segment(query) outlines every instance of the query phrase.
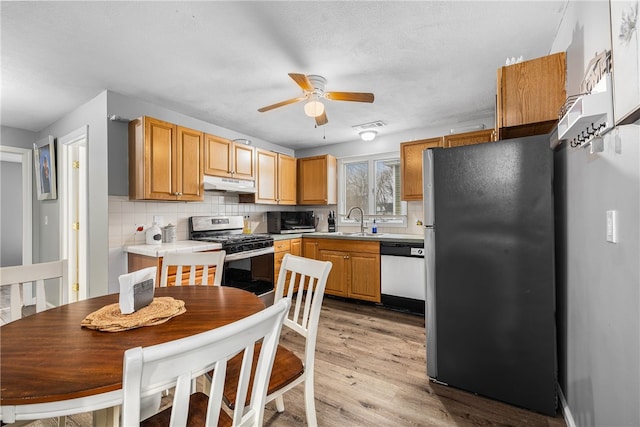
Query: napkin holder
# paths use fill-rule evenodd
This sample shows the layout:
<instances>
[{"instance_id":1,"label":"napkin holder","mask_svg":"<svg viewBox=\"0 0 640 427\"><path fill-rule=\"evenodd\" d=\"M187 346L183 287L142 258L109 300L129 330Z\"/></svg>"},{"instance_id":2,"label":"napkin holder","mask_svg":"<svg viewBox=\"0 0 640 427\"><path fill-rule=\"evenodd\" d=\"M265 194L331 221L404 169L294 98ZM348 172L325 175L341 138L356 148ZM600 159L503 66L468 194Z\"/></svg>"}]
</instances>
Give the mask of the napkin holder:
<instances>
[{"instance_id":1,"label":"napkin holder","mask_svg":"<svg viewBox=\"0 0 640 427\"><path fill-rule=\"evenodd\" d=\"M124 274L119 277L120 288L119 299L119 306L122 314L131 314L148 305L153 301L154 295L155 283L157 272L157 267L149 267L132 273Z\"/></svg>"}]
</instances>

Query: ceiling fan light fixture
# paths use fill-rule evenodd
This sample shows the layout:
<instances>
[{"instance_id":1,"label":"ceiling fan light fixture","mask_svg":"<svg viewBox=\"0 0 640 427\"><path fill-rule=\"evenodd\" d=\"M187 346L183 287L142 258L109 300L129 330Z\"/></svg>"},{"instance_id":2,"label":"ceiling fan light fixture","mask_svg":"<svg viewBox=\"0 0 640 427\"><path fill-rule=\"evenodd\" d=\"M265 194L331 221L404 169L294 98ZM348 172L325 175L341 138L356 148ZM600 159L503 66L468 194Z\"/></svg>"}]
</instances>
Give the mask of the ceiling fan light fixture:
<instances>
[{"instance_id":1,"label":"ceiling fan light fixture","mask_svg":"<svg viewBox=\"0 0 640 427\"><path fill-rule=\"evenodd\" d=\"M324 112L325 108L323 103L316 99L313 99L305 104L304 109L306 115L310 117L316 117L321 116Z\"/></svg>"},{"instance_id":2,"label":"ceiling fan light fixture","mask_svg":"<svg viewBox=\"0 0 640 427\"><path fill-rule=\"evenodd\" d=\"M366 131L361 131L359 134L361 139L364 141L370 141L374 140L377 135L377 131L373 130L364 130Z\"/></svg>"}]
</instances>

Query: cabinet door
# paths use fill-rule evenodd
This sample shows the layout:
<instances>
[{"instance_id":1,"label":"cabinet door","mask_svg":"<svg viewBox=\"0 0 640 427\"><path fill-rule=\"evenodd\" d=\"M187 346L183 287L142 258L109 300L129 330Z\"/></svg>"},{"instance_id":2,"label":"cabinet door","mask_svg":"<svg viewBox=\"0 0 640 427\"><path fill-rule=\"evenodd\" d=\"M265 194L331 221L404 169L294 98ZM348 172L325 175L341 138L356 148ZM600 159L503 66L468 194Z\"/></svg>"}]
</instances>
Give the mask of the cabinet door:
<instances>
[{"instance_id":1,"label":"cabinet door","mask_svg":"<svg viewBox=\"0 0 640 427\"><path fill-rule=\"evenodd\" d=\"M280 154L279 153L278 158L278 203L282 205L295 205L296 203L297 192L296 181L296 159L292 157Z\"/></svg>"},{"instance_id":2,"label":"cabinet door","mask_svg":"<svg viewBox=\"0 0 640 427\"><path fill-rule=\"evenodd\" d=\"M458 134L446 135L443 138L443 143L445 148L449 148L476 144L494 141L495 130L491 129L483 130Z\"/></svg>"},{"instance_id":3,"label":"cabinet door","mask_svg":"<svg viewBox=\"0 0 640 427\"><path fill-rule=\"evenodd\" d=\"M237 179L242 179L253 180L255 176L254 169L254 149L253 147L238 143L233 143L233 177Z\"/></svg>"},{"instance_id":4,"label":"cabinet door","mask_svg":"<svg viewBox=\"0 0 640 427\"><path fill-rule=\"evenodd\" d=\"M337 191L336 160L334 156L325 155L306 158L298 159L298 204L311 205L324 205L337 203Z\"/></svg>"},{"instance_id":5,"label":"cabinet door","mask_svg":"<svg viewBox=\"0 0 640 427\"><path fill-rule=\"evenodd\" d=\"M318 259L319 254L318 247L318 239L303 238L302 241L302 256L312 259Z\"/></svg>"},{"instance_id":6,"label":"cabinet door","mask_svg":"<svg viewBox=\"0 0 640 427\"><path fill-rule=\"evenodd\" d=\"M178 126L177 131L175 157L175 165L174 170L176 186L177 200L190 201L204 200L203 175L203 133L198 131Z\"/></svg>"},{"instance_id":7,"label":"cabinet door","mask_svg":"<svg viewBox=\"0 0 640 427\"><path fill-rule=\"evenodd\" d=\"M355 253L351 252L349 256L351 281L350 279L349 297L362 300L377 302L381 302L380 277L380 259L379 255L363 253Z\"/></svg>"},{"instance_id":8,"label":"cabinet door","mask_svg":"<svg viewBox=\"0 0 640 427\"><path fill-rule=\"evenodd\" d=\"M401 195L401 199L407 201L423 199L422 170L422 151L429 148L442 147L442 137L402 143L400 144L402 184Z\"/></svg>"},{"instance_id":9,"label":"cabinet door","mask_svg":"<svg viewBox=\"0 0 640 427\"><path fill-rule=\"evenodd\" d=\"M348 296L349 282L350 277L348 253L344 252L320 249L319 254L319 259L322 261L328 261L332 262L332 268L328 277L325 292L327 294L346 297Z\"/></svg>"},{"instance_id":10,"label":"cabinet door","mask_svg":"<svg viewBox=\"0 0 640 427\"><path fill-rule=\"evenodd\" d=\"M144 117L144 199L169 200L175 200L177 188L174 181L173 170L176 159L174 155L175 151L174 146L176 126L170 123L148 117Z\"/></svg>"},{"instance_id":11,"label":"cabinet door","mask_svg":"<svg viewBox=\"0 0 640 427\"><path fill-rule=\"evenodd\" d=\"M298 256L302 256L302 240L303 239L300 238L296 239L291 239L290 244L290 254Z\"/></svg>"},{"instance_id":12,"label":"cabinet door","mask_svg":"<svg viewBox=\"0 0 640 427\"><path fill-rule=\"evenodd\" d=\"M208 175L227 177L231 177L233 168L231 163L233 142L227 139L208 134L204 135L205 152L204 173Z\"/></svg>"},{"instance_id":13,"label":"cabinet door","mask_svg":"<svg viewBox=\"0 0 640 427\"><path fill-rule=\"evenodd\" d=\"M558 120L558 113L566 98L565 84L566 74L565 52L555 54L498 68L497 81L496 121L500 134L500 139L548 133L552 130Z\"/></svg>"},{"instance_id":14,"label":"cabinet door","mask_svg":"<svg viewBox=\"0 0 640 427\"><path fill-rule=\"evenodd\" d=\"M257 189L255 196L255 203L276 204L277 202L277 154L272 152L260 149L256 149Z\"/></svg>"}]
</instances>

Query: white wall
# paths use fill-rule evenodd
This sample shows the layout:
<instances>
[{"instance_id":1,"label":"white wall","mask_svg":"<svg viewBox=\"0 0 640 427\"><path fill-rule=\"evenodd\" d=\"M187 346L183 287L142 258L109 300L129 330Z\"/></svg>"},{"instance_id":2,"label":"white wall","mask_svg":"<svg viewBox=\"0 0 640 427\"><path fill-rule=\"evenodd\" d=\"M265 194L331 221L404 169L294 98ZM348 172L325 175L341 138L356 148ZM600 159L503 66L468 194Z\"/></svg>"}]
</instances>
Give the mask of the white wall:
<instances>
[{"instance_id":1,"label":"white wall","mask_svg":"<svg viewBox=\"0 0 640 427\"><path fill-rule=\"evenodd\" d=\"M640 270L637 263L640 258L640 149L640 126L627 124L606 135L604 153L590 154L589 149L562 147L557 154L557 181L562 192L558 233L559 241L558 309L560 365L560 383L572 416L577 426L640 426ZM567 95L577 93L587 65L596 52L611 48L608 1L571 1L551 51L567 51ZM619 214L619 242L615 244L605 241L606 210L617 210ZM615 140L616 134L620 140L618 152Z\"/></svg>"}]
</instances>

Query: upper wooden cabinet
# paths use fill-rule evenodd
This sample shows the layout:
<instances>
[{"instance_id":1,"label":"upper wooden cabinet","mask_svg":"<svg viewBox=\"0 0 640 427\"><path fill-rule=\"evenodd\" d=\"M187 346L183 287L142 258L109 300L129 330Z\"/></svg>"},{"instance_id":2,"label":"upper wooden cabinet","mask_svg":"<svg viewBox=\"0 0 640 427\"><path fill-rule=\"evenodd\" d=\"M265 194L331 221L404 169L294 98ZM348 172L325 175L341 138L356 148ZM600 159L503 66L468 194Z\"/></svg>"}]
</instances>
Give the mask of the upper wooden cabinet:
<instances>
[{"instance_id":1,"label":"upper wooden cabinet","mask_svg":"<svg viewBox=\"0 0 640 427\"><path fill-rule=\"evenodd\" d=\"M239 194L239 201L245 203L292 205L296 205L296 159L290 156L257 148L256 151L256 194Z\"/></svg>"},{"instance_id":2,"label":"upper wooden cabinet","mask_svg":"<svg viewBox=\"0 0 640 427\"><path fill-rule=\"evenodd\" d=\"M477 144L495 141L495 129L490 129L488 130L483 130L456 134L452 134L443 136L443 148L449 148Z\"/></svg>"},{"instance_id":3,"label":"upper wooden cabinet","mask_svg":"<svg viewBox=\"0 0 640 427\"><path fill-rule=\"evenodd\" d=\"M204 197L203 180L203 133L167 122L145 116L129 122L129 198L136 200L202 201Z\"/></svg>"},{"instance_id":4,"label":"upper wooden cabinet","mask_svg":"<svg viewBox=\"0 0 640 427\"><path fill-rule=\"evenodd\" d=\"M328 205L337 203L337 162L336 158L330 155L324 155L298 159L298 205Z\"/></svg>"},{"instance_id":5,"label":"upper wooden cabinet","mask_svg":"<svg viewBox=\"0 0 640 427\"><path fill-rule=\"evenodd\" d=\"M566 99L565 83L566 77L566 63L565 52L547 56L499 68L497 72L496 127L499 139L503 139L549 133L557 123L559 111Z\"/></svg>"},{"instance_id":6,"label":"upper wooden cabinet","mask_svg":"<svg viewBox=\"0 0 640 427\"><path fill-rule=\"evenodd\" d=\"M245 144L208 134L204 134L204 141L205 160L204 165L204 174L216 176L250 180L255 179L254 162L254 148Z\"/></svg>"},{"instance_id":7,"label":"upper wooden cabinet","mask_svg":"<svg viewBox=\"0 0 640 427\"><path fill-rule=\"evenodd\" d=\"M401 172L401 181L402 185L401 192L401 199L406 201L419 200L423 200L422 169L422 154L423 150L442 146L442 137L433 138L401 143L400 146Z\"/></svg>"}]
</instances>

